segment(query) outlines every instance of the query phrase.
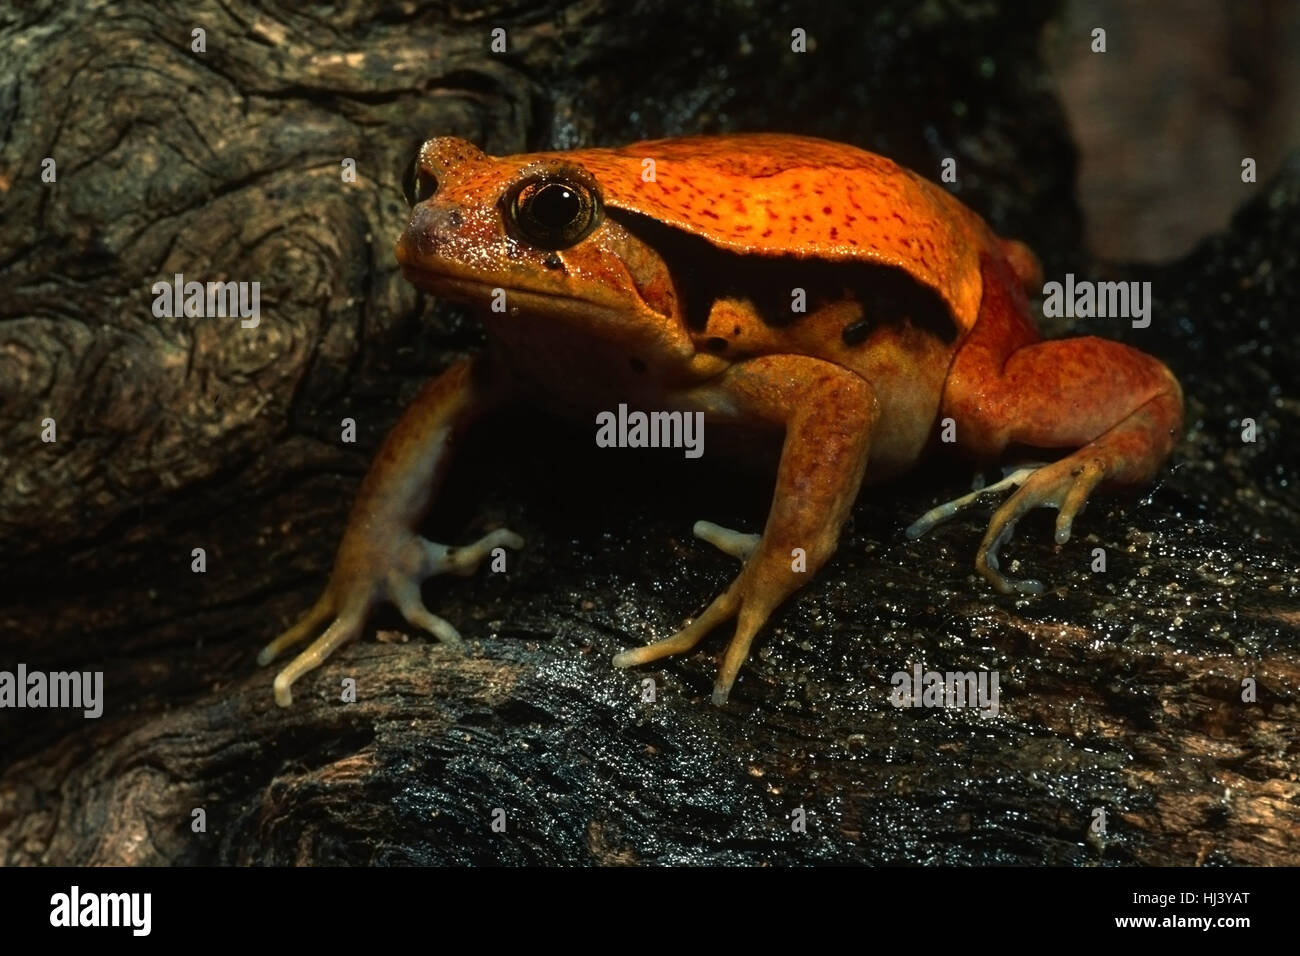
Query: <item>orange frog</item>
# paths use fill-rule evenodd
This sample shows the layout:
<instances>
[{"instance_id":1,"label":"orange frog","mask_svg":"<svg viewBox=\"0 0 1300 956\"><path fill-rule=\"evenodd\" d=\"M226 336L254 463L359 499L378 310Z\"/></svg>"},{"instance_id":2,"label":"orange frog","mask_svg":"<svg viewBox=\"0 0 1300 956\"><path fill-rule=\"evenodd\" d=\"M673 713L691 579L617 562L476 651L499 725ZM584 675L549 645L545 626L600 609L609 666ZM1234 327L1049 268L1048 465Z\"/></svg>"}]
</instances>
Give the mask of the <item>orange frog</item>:
<instances>
[{"instance_id":1,"label":"orange frog","mask_svg":"<svg viewBox=\"0 0 1300 956\"><path fill-rule=\"evenodd\" d=\"M313 643L275 677L275 699L288 706L293 682L362 630L374 604L391 600L410 623L456 645L458 633L421 602L421 581L443 571L469 575L496 547L522 547L519 536L500 529L463 548L435 544L417 533L460 432L485 410L510 399L532 401L586 420L617 407L703 414L706 427L749 426L784 434L774 496L762 535L737 533L700 521L694 533L744 562L735 582L688 625L663 641L617 654L613 664L624 668L690 650L711 631L734 618L736 628L717 677L712 700L724 703L757 633L774 610L828 560L862 482L895 478L916 464L942 422L955 429L956 445L976 461L992 462L1012 445L1056 460L1020 469L981 493L1015 489L993 516L974 559L977 570L1001 593L1035 593L1041 584L1003 577L997 555L1023 514L1039 506L1057 508L1056 542L1067 542L1075 515L1098 486L1137 486L1150 481L1174 446L1184 416L1180 386L1164 365L1131 347L1093 337L1041 342L1024 291L1043 282L1036 259L1024 245L996 237L982 220L947 192L880 156L816 138L762 134L652 141L621 147L491 158L464 140L438 137L424 144L417 160L411 220L395 251L405 276L420 289L481 309L491 348L429 382L389 435L361 486L325 592L301 620L261 651L261 663L323 630ZM974 493L935 509L907 530L913 538L974 500Z\"/></svg>"}]
</instances>

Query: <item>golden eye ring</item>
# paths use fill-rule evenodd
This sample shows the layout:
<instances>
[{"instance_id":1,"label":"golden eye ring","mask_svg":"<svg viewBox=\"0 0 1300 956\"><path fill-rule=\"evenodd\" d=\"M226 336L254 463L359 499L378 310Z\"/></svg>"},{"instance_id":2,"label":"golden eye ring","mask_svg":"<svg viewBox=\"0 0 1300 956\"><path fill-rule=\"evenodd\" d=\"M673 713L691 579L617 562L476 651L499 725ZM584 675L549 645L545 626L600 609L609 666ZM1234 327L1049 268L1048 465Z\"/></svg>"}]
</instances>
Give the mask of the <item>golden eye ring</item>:
<instances>
[{"instance_id":1,"label":"golden eye ring","mask_svg":"<svg viewBox=\"0 0 1300 956\"><path fill-rule=\"evenodd\" d=\"M537 248L553 251L573 246L589 235L601 223L602 207L596 191L586 184L561 174L542 174L529 177L514 185L505 197L505 209L511 226L521 240Z\"/></svg>"}]
</instances>

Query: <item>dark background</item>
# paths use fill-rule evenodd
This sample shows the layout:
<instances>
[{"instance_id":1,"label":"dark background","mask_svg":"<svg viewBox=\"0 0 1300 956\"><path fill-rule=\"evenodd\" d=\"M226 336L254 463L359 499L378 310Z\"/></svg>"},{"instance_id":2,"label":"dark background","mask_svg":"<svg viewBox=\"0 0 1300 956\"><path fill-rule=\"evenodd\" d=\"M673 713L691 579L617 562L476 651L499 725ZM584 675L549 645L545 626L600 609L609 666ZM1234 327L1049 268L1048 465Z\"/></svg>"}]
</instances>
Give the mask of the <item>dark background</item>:
<instances>
[{"instance_id":1,"label":"dark background","mask_svg":"<svg viewBox=\"0 0 1300 956\"><path fill-rule=\"evenodd\" d=\"M162 4L127 1L103 8L60 2L0 6L0 668L105 670L107 708L97 722L59 711L0 711L0 860L6 863L811 862L1230 864L1296 862L1300 604L1295 373L1300 174L1296 120L1297 7L1290 3L1023 4L553 3ZM460 134L496 155L700 132L763 129L822 135L881 152L936 180L942 158L958 159L956 193L1000 231L1036 248L1049 274L1151 280L1156 301L1150 329L1104 320L1054 320L1049 332L1118 337L1168 362L1187 392L1188 435L1157 482L1138 497L1095 500L1066 547L1052 545L1050 513L1031 515L1006 553L1050 586L1031 601L995 595L972 569L987 510L908 543L901 529L934 504L968 488L969 470L938 459L903 484L864 493L830 566L774 617L725 710L707 704L723 633L660 667L615 672L610 654L670 633L732 579L735 563L689 535L696 518L756 530L765 513L772 478L670 453L597 454L587 429L520 412L484 423L425 530L438 540L463 541L500 521L529 540L509 574L433 580L425 601L475 641L468 656L453 657L385 610L367 634L299 684L293 709L276 709L255 651L305 609L323 584L349 503L377 443L423 380L481 341L472 317L419 295L397 275L391 248L407 217L399 179L426 135ZM262 282L262 327L153 318L149 286L173 275ZM1003 714L893 709L887 677L917 661L937 670L998 669ZM339 421L356 417L362 440L340 445ZM509 53L489 54L489 31L507 28ZM358 703L337 702L342 677L358 679ZM1241 183L1241 157L1257 158L1259 183ZM359 183L340 183L342 158L357 159ZM57 418L59 443L39 442L44 417ZM791 28L807 30L809 53L790 52ZM207 549L208 573L190 572L191 548ZM1093 27L1107 28L1108 52L1089 51ZM1089 572L1093 547L1107 550L1108 572ZM39 181L44 157L58 161L58 183ZM789 813L802 805L809 832L791 833ZM1240 701L1242 678L1257 679L1258 702ZM1106 836L1088 834L1097 807L1107 811ZM507 809L507 833L488 829L494 807ZM190 52L193 27L207 30L207 53ZM657 680L656 703L639 701L643 678ZM206 809L207 832L190 831L193 808ZM1242 418L1257 422L1257 441L1242 443Z\"/></svg>"}]
</instances>

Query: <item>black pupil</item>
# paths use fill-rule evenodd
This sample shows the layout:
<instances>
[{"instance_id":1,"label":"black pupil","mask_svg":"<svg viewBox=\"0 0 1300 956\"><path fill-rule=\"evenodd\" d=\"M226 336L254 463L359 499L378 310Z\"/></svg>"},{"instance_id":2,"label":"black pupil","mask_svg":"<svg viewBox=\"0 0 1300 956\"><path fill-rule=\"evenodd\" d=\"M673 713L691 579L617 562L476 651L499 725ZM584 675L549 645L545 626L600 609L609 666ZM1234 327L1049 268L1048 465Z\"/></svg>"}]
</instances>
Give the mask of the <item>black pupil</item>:
<instances>
[{"instance_id":1,"label":"black pupil","mask_svg":"<svg viewBox=\"0 0 1300 956\"><path fill-rule=\"evenodd\" d=\"M544 227L550 229L561 229L571 224L578 216L581 210L581 202L578 196L570 187L557 183L550 183L540 187L529 205L529 214Z\"/></svg>"}]
</instances>

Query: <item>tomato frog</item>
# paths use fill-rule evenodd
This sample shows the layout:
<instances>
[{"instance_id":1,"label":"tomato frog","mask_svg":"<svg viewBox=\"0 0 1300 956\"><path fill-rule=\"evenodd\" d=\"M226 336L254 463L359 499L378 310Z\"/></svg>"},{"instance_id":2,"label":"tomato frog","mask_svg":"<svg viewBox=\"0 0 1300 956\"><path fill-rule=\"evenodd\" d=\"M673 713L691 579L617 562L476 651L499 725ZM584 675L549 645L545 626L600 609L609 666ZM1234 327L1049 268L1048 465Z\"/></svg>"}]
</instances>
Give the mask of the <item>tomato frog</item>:
<instances>
[{"instance_id":1,"label":"tomato frog","mask_svg":"<svg viewBox=\"0 0 1300 956\"><path fill-rule=\"evenodd\" d=\"M276 702L289 705L292 683L361 631L376 602L392 601L411 624L457 646L456 628L424 607L419 587L439 573L470 574L495 548L520 548L520 537L502 528L462 547L432 543L417 532L460 436L484 412L508 401L526 401L586 420L618 406L702 413L706 428L737 426L771 432L781 448L773 498L761 534L745 534L700 521L694 532L744 563L733 583L675 635L616 655L612 664L626 668L690 650L713 630L732 620L735 628L716 678L713 702L725 702L753 641L773 611L826 563L863 482L884 482L914 467L943 425L955 431L955 447L976 463L991 464L1012 451L1032 450L1049 463L1017 469L982 493L1008 492L975 552L975 568L1000 593L1037 593L1039 582L1005 577L998 556L1020 518L1035 507L1056 508L1055 541L1067 542L1076 516L1094 490L1147 484L1173 449L1184 418L1180 385L1164 365L1132 347L1094 337L1042 341L1025 294L1042 283L1040 267L1027 246L1000 237L950 193L881 156L832 142L790 135L752 134L649 141L619 148L490 157L460 138L431 138L420 150L412 183L412 213L395 251L404 276L420 289L479 309L490 345L480 356L459 362L425 386L384 442L358 493L325 591L305 616L261 651L261 664L313 636L316 640L273 681ZM976 500L975 493L934 509L907 531L913 538Z\"/></svg>"}]
</instances>

